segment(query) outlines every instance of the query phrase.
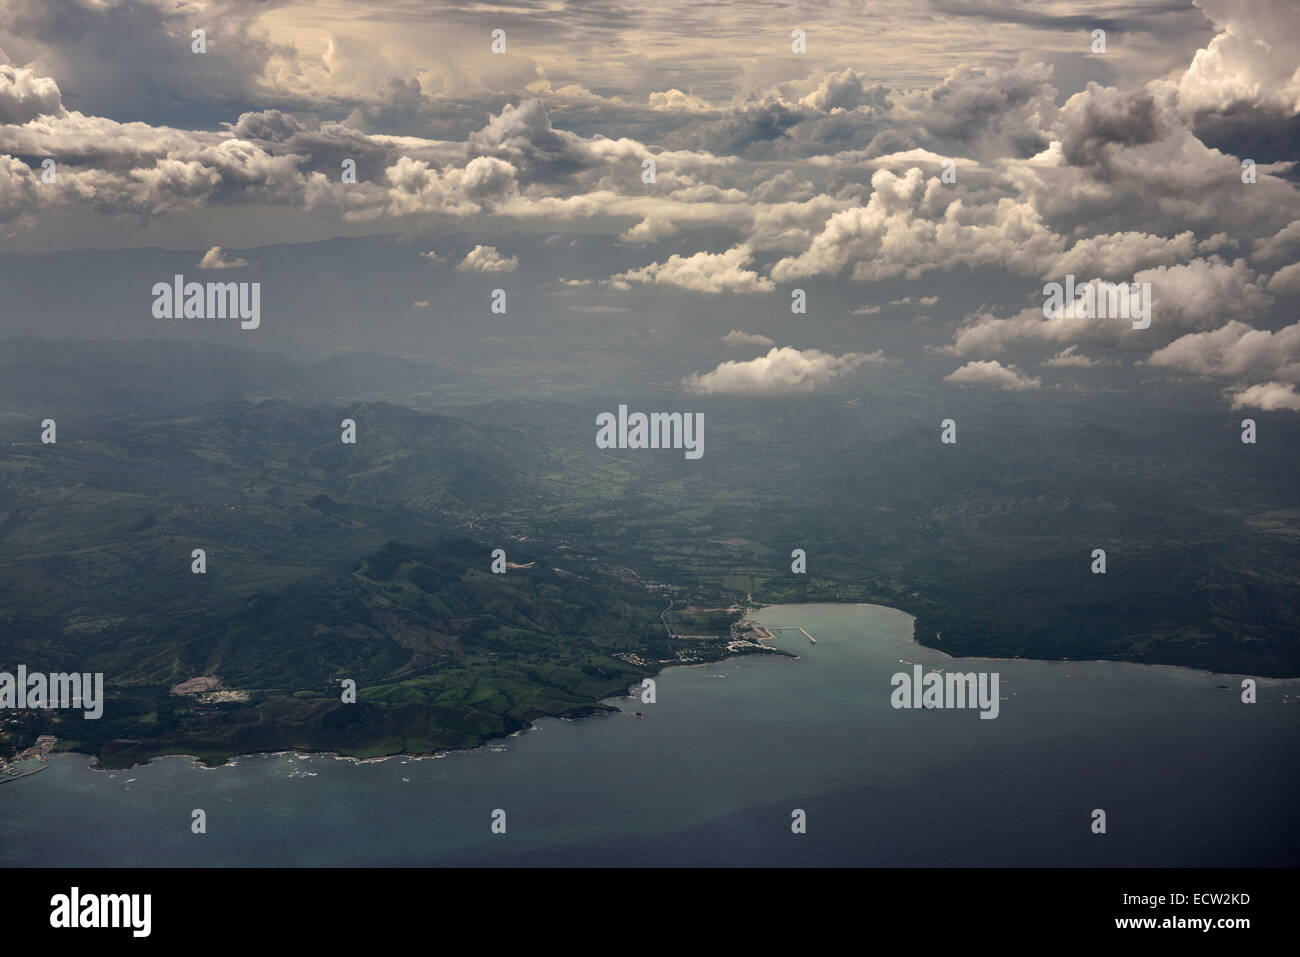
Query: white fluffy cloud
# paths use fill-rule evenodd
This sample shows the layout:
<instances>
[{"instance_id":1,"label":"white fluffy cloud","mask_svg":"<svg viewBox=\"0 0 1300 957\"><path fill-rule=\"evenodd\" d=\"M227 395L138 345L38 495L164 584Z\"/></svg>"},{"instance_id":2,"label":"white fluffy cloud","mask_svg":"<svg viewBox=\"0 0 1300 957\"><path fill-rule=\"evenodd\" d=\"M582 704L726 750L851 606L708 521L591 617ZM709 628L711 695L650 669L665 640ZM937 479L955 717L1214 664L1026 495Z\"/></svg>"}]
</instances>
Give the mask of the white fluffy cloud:
<instances>
[{"instance_id":1,"label":"white fluffy cloud","mask_svg":"<svg viewBox=\"0 0 1300 957\"><path fill-rule=\"evenodd\" d=\"M1197 52L1178 86L1180 106L1189 111L1224 111L1243 103L1268 108L1292 117L1300 112L1300 20L1294 3L1259 0L1195 0L1220 31L1205 48Z\"/></svg>"},{"instance_id":2,"label":"white fluffy cloud","mask_svg":"<svg viewBox=\"0 0 1300 957\"><path fill-rule=\"evenodd\" d=\"M871 82L866 76L851 68L830 73L820 78L815 89L798 99L799 105L823 112L852 111L864 108L883 108L889 104L888 90L883 85Z\"/></svg>"},{"instance_id":3,"label":"white fluffy cloud","mask_svg":"<svg viewBox=\"0 0 1300 957\"><path fill-rule=\"evenodd\" d=\"M1293 259L1300 258L1300 218L1279 229L1276 233L1257 242L1252 257L1264 262L1274 261L1288 258Z\"/></svg>"},{"instance_id":4,"label":"white fluffy cloud","mask_svg":"<svg viewBox=\"0 0 1300 957\"><path fill-rule=\"evenodd\" d=\"M661 43L629 18L562 4L532 26L512 29L509 57L457 49L482 32L476 14L438 10L446 62L429 63L413 7L398 16L354 19L356 36L338 30L342 0L322 0L320 25L281 4L220 0L228 25L210 32L214 54L194 59L181 39L203 5L144 0L130 8L84 0L11 0L0 18L0 221L27 225L52 208L70 218L112 214L127 223L222 206L221 219L309 220L316 239L372 222L389 232L448 227L471 235L484 224L608 237L609 259L580 274L614 276L550 284L558 296L570 285L675 288L709 295L773 293L779 283L825 276L872 282L979 269L966 290L935 281L946 302L973 311L945 350L966 359L987 359L1014 343L1043 353L1020 361L1059 367L1108 363L1079 351L1082 343L1141 348L1150 368L1236 378L1237 389L1296 381L1290 327L1276 333L1275 299L1300 292L1300 198L1290 164L1258 156L1258 182L1243 185L1237 144L1260 139L1211 136L1199 123L1213 113L1230 129L1250 109L1287 119L1300 113L1300 20L1289 0L1197 0L1217 33L1193 59L1186 52L1205 26L1196 11L1133 12L1120 0L1101 0L1089 16L1123 19L1125 41L1085 70L1044 42L1042 64L1022 54L1028 37L1076 42L1074 20L1013 3L1010 17L982 2L932 3L924 30L886 30L896 44L865 61L847 37L864 26L831 4L810 36L817 58L726 59L716 33L683 27ZM1041 316L1036 289L1066 275L1152 282L1153 327L1134 331L1125 322ZM776 349L755 362L726 364L695 378L701 388L831 381L860 357ZM969 362L951 380L1032 389L1038 381L996 362ZM455 267L466 272L509 272L519 260L478 245ZM567 39L604 18L611 43L589 57ZM637 257L612 239L639 246L670 239L695 253ZM137 64L104 54L121 46L103 38L142 36ZM687 6L667 11L675 25L707 23L716 13ZM772 339L732 330L724 344L775 347ZM763 14L749 12L727 35L751 37ZM959 163L960 183L943 183L937 173L945 158ZM41 182L40 158L58 159L58 184ZM894 298L885 309L934 305L927 297ZM215 246L202 260L206 268L234 267ZM340 163L356 161L357 183L341 182ZM981 25L981 54L965 44L973 24ZM857 301L885 302L899 291L886 287ZM657 162L655 183L640 178L647 157ZM1291 127L1282 125L1268 142L1283 145ZM883 20L913 15L881 8ZM541 63L583 65L548 72ZM623 307L572 307L595 314ZM1138 59L1161 47L1146 69Z\"/></svg>"},{"instance_id":5,"label":"white fluffy cloud","mask_svg":"<svg viewBox=\"0 0 1300 957\"><path fill-rule=\"evenodd\" d=\"M1062 308L1044 319L1042 306L1031 306L1005 319L988 313L978 314L957 330L948 351L961 356L997 355L1013 340L1058 344L1093 342L1136 346L1165 344L1188 330L1202 330L1225 318L1245 319L1265 313L1273 298L1260 286L1254 273L1242 258L1229 263L1215 257L1170 267L1137 271L1132 281L1151 284L1150 328L1136 330L1129 319L1095 318L1070 314ZM1131 315L1140 304L1132 299Z\"/></svg>"},{"instance_id":6,"label":"white fluffy cloud","mask_svg":"<svg viewBox=\"0 0 1300 957\"><path fill-rule=\"evenodd\" d=\"M1030 378L1022 374L1012 366L1004 366L996 360L969 362L945 377L945 381L962 385L990 387L1010 391L1019 391L1039 388L1042 382L1038 377Z\"/></svg>"},{"instance_id":7,"label":"white fluffy cloud","mask_svg":"<svg viewBox=\"0 0 1300 957\"><path fill-rule=\"evenodd\" d=\"M388 191L388 212L395 216L439 214L454 216L474 215L495 206L517 190L515 167L508 162L490 157L476 157L462 168L454 167L443 170L431 169L429 162L403 157L385 171L391 187Z\"/></svg>"},{"instance_id":8,"label":"white fluffy cloud","mask_svg":"<svg viewBox=\"0 0 1300 957\"><path fill-rule=\"evenodd\" d=\"M1152 354L1146 361L1148 365L1165 367L1207 375L1230 377L1266 378L1300 382L1300 323L1293 324L1274 333L1267 330L1255 329L1239 321L1233 321L1216 330L1185 335Z\"/></svg>"},{"instance_id":9,"label":"white fluffy cloud","mask_svg":"<svg viewBox=\"0 0 1300 957\"><path fill-rule=\"evenodd\" d=\"M1102 364L1097 360L1093 359L1086 355L1077 352L1078 346L1072 345L1045 360L1043 364L1056 367L1068 367L1089 368Z\"/></svg>"},{"instance_id":10,"label":"white fluffy cloud","mask_svg":"<svg viewBox=\"0 0 1300 957\"><path fill-rule=\"evenodd\" d=\"M1061 233L1150 233L1175 237L1190 229L1199 237L1222 231L1225 239L1246 240L1280 228L1300 215L1300 192L1282 177L1291 163L1257 164L1255 183L1242 183L1241 158L1205 145L1178 110L1176 87L1160 79L1142 88L1122 90L1093 83L1066 101L1053 128L1054 139L1047 150L1027 160L1004 160L1000 166L1007 180L1048 226Z\"/></svg>"},{"instance_id":11,"label":"white fluffy cloud","mask_svg":"<svg viewBox=\"0 0 1300 957\"><path fill-rule=\"evenodd\" d=\"M1300 292L1300 263L1294 263L1280 269L1270 277L1267 286L1268 291L1275 294Z\"/></svg>"},{"instance_id":12,"label":"white fluffy cloud","mask_svg":"<svg viewBox=\"0 0 1300 957\"><path fill-rule=\"evenodd\" d=\"M648 100L651 110L662 111L708 112L713 108L706 100L674 88L666 91L649 93Z\"/></svg>"},{"instance_id":13,"label":"white fluffy cloud","mask_svg":"<svg viewBox=\"0 0 1300 957\"><path fill-rule=\"evenodd\" d=\"M619 237L621 241L636 243L649 243L674 234L678 231L678 226L669 219L646 217L636 226L625 231Z\"/></svg>"},{"instance_id":14,"label":"white fluffy cloud","mask_svg":"<svg viewBox=\"0 0 1300 957\"><path fill-rule=\"evenodd\" d=\"M211 269L224 269L245 267L249 265L248 260L238 257L232 260L226 259L221 246L212 246L203 256L197 265L198 268Z\"/></svg>"},{"instance_id":15,"label":"white fluffy cloud","mask_svg":"<svg viewBox=\"0 0 1300 957\"><path fill-rule=\"evenodd\" d=\"M708 373L692 375L683 381L683 387L689 391L704 394L781 394L810 392L827 385L865 364L880 366L887 361L881 351L869 354L851 353L837 356L814 349L800 350L789 347L774 347L766 355L747 361L725 361Z\"/></svg>"},{"instance_id":16,"label":"white fluffy cloud","mask_svg":"<svg viewBox=\"0 0 1300 957\"><path fill-rule=\"evenodd\" d=\"M668 260L615 275L609 280L617 287L626 288L632 283L666 284L694 291L715 294L724 292L741 293L772 292L776 286L769 280L761 277L754 270L746 268L753 258L752 250L742 243L723 253L717 254L702 252L690 256L672 255Z\"/></svg>"},{"instance_id":17,"label":"white fluffy cloud","mask_svg":"<svg viewBox=\"0 0 1300 957\"><path fill-rule=\"evenodd\" d=\"M489 245L476 245L456 267L456 271L489 273L493 272L512 272L518 268L519 261L517 256L505 257L494 247Z\"/></svg>"},{"instance_id":18,"label":"white fluffy cloud","mask_svg":"<svg viewBox=\"0 0 1300 957\"><path fill-rule=\"evenodd\" d=\"M721 343L731 346L759 346L768 347L776 345L774 340L764 335L747 333L741 330L734 329L720 339Z\"/></svg>"},{"instance_id":19,"label":"white fluffy cloud","mask_svg":"<svg viewBox=\"0 0 1300 957\"><path fill-rule=\"evenodd\" d=\"M1232 405L1233 409L1257 408L1267 412L1281 409L1300 411L1300 396L1297 392L1295 386L1289 383L1267 382L1254 385L1232 394Z\"/></svg>"},{"instance_id":20,"label":"white fluffy cloud","mask_svg":"<svg viewBox=\"0 0 1300 957\"><path fill-rule=\"evenodd\" d=\"M1135 270L1158 265L1173 265L1194 255L1198 248L1191 230L1170 238L1138 232L1124 232L1087 237L1071 243L1067 237L1048 227L1032 204L1007 197L980 204L952 190L935 177L914 166L901 175L882 168L872 176L873 193L867 204L833 214L803 252L780 260L771 271L776 281L790 281L817 275L838 275L852 264L851 278L872 281L897 277L916 278L931 270L965 266L998 266L1023 275L1047 278L1073 272L1100 275L1131 275Z\"/></svg>"},{"instance_id":21,"label":"white fluffy cloud","mask_svg":"<svg viewBox=\"0 0 1300 957\"><path fill-rule=\"evenodd\" d=\"M65 114L58 85L52 78L39 76L29 69L0 64L0 124L22 124L43 115L61 116Z\"/></svg>"}]
</instances>

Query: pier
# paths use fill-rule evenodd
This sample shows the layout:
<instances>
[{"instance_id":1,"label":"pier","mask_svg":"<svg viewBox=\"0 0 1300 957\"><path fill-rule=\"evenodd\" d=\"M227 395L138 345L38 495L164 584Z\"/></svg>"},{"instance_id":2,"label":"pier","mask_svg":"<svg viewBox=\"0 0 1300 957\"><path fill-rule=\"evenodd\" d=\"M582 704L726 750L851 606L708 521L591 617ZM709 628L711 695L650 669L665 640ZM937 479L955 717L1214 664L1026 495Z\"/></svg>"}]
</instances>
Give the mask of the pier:
<instances>
[{"instance_id":1,"label":"pier","mask_svg":"<svg viewBox=\"0 0 1300 957\"><path fill-rule=\"evenodd\" d=\"M45 769L46 764L42 757L34 756L20 757L11 763L0 760L0 783L18 779Z\"/></svg>"},{"instance_id":2,"label":"pier","mask_svg":"<svg viewBox=\"0 0 1300 957\"><path fill-rule=\"evenodd\" d=\"M769 631L776 632L795 630L800 631L814 646L816 643L816 639L802 627L796 626L789 626L791 627L770 628Z\"/></svg>"}]
</instances>

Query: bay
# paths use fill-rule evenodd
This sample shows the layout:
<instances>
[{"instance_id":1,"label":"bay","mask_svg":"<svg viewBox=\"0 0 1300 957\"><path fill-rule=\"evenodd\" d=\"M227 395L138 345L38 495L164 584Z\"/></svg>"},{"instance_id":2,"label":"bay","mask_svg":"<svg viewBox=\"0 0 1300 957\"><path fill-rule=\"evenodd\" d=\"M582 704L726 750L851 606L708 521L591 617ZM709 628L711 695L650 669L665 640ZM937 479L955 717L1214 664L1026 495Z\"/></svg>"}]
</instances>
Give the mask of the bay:
<instances>
[{"instance_id":1,"label":"bay","mask_svg":"<svg viewBox=\"0 0 1300 957\"><path fill-rule=\"evenodd\" d=\"M657 703L611 699L623 713L577 721L543 720L529 731L473 751L359 762L328 755L248 755L213 770L176 756L124 771L94 771L85 755L55 755L46 771L0 787L0 863L10 866L286 866L551 865L648 866L772 865L907 866L1293 866L1300 862L1300 769L1300 681L1259 679L1258 704L1241 703L1241 677L1114 662L953 659L913 642L911 616L879 605L769 605L755 617L770 628L801 626L817 638L814 646L798 631L781 631L776 643L800 657L752 656L666 671L657 677ZM915 664L949 670L998 672L1001 698L998 718L980 720L978 710L893 709L890 678ZM1092 834L1092 811L1106 811L1107 834ZM191 833L191 811L206 813L207 834ZM806 813L807 833L791 832L794 810ZM506 812L506 834L490 830L497 809Z\"/></svg>"}]
</instances>

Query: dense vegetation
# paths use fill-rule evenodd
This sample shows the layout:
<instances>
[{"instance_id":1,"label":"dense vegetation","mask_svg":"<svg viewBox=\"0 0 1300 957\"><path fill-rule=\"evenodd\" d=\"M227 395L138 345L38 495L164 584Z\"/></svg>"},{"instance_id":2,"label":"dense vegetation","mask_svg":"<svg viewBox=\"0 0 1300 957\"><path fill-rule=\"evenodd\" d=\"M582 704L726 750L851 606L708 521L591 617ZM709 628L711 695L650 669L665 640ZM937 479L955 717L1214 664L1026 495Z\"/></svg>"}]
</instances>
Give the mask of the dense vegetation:
<instances>
[{"instance_id":1,"label":"dense vegetation","mask_svg":"<svg viewBox=\"0 0 1300 957\"><path fill-rule=\"evenodd\" d=\"M691 400L707 414L706 457L691 463L679 453L596 450L594 415L636 395L581 402L511 398L468 404L461 380L432 368L385 367L384 382L419 386L418 409L358 395L365 374L324 376L243 370L231 397L205 354L176 356L139 363L140 377L167 366L167 377L130 391L68 359L0 386L8 413L0 417L0 669L104 671L111 701L101 721L33 713L0 741L10 751L44 729L112 764L173 751L219 760L232 753L295 747L372 755L474 744L548 714L581 714L669 662L722 657L724 642L670 639L668 634L725 636L745 601L874 601L916 614L918 639L952 654L1126 659L1272 676L1300 675L1297 427L1273 416L1259 445L1241 445L1235 415L1154 396L1135 407L1131 396L1094 396L1085 416L1064 396L1043 396L1029 417L1013 396L972 397L960 408L957 445L937 441L944 397L873 382L858 395L763 401ZM168 689L196 675L217 675L249 700L204 703ZM39 443L39 420L58 416L58 444ZM680 396L645 395L641 408L679 408ZM341 704L338 681L357 681L359 704ZM342 418L357 420L358 444L339 442ZM490 573L492 548L507 550L508 574ZM190 574L191 549L206 549L208 573ZM807 550L808 574L791 574L791 549ZM1090 573L1092 548L1107 550L1107 575ZM42 361L28 341L13 368Z\"/></svg>"}]
</instances>

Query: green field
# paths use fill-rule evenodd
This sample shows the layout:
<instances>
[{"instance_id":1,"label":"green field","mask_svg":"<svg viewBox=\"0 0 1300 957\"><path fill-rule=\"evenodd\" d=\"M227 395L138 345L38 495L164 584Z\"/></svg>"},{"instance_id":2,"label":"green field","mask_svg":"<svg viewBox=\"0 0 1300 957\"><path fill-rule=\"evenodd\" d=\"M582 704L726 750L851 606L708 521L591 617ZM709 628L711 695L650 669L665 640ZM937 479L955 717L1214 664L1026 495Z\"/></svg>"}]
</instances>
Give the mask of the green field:
<instances>
[{"instance_id":1,"label":"green field","mask_svg":"<svg viewBox=\"0 0 1300 957\"><path fill-rule=\"evenodd\" d=\"M193 753L213 762L243 751L298 748L376 755L478 744L544 715L580 714L668 664L721 657L735 607L754 602L869 601L915 614L918 640L957 655L1124 659L1270 676L1300 675L1297 427L1278 417L1268 420L1268 442L1242 447L1232 415L1154 395L1135 407L1129 396L1095 397L1085 414L1069 396L1043 396L1027 420L1005 395L968 400L955 447L937 441L943 398L887 382L869 384L862 401L820 396L777 403L708 400L706 457L595 449L593 416L620 401L679 408L675 395L556 401L486 399L446 405L424 370L418 408L354 397L341 383L335 401L312 402L329 384L274 399L168 398L145 387L124 396L53 365L43 386L60 429L57 445L40 444L37 411L0 418L0 669L103 671L110 702L100 722L54 712L25 714L4 740L8 754L47 731L113 765L164 753ZM216 675L250 699L206 704L168 689L195 676ZM27 379L4 398L16 410L43 404ZM503 548L512 567L503 576L490 573L492 549ZM338 441L342 418L357 420L358 444ZM338 682L356 680L359 703L343 705ZM792 549L807 551L807 575L790 572ZM1108 573L1092 575L1090 553L1105 548ZM207 574L190 573L192 549L206 550Z\"/></svg>"}]
</instances>

